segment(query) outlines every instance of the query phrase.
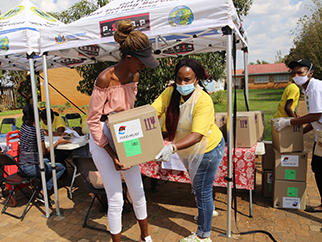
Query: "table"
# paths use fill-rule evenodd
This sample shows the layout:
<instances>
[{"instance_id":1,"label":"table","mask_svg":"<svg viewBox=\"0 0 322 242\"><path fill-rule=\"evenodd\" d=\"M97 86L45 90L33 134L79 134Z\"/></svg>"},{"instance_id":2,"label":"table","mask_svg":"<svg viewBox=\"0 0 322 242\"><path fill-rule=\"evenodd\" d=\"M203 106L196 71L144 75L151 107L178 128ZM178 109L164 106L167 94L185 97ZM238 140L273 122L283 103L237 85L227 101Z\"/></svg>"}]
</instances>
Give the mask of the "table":
<instances>
[{"instance_id":1,"label":"table","mask_svg":"<svg viewBox=\"0 0 322 242\"><path fill-rule=\"evenodd\" d=\"M261 155L265 154L265 150L263 142L257 142L250 148L236 148L235 157L232 162L236 162L236 189L245 189L250 191L250 216L252 216L252 190L254 190L255 178L255 161L256 155ZM189 177L188 172L184 171L171 170L167 169L162 169L161 162L152 161L142 164L140 164L141 172L145 176L158 179L186 183L191 183ZM225 154L220 166L217 172L214 182L214 186L227 187L227 181L224 179L227 175L227 145L225 148Z\"/></svg>"}]
</instances>

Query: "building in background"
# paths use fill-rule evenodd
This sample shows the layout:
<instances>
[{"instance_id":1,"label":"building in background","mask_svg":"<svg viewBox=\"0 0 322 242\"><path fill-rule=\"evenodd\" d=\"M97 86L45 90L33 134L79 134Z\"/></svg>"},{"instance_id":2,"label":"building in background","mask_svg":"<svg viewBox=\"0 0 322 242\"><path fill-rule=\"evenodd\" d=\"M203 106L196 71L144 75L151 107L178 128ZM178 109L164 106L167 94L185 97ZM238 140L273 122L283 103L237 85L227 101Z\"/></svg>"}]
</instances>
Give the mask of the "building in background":
<instances>
[{"instance_id":1,"label":"building in background","mask_svg":"<svg viewBox=\"0 0 322 242\"><path fill-rule=\"evenodd\" d=\"M262 89L279 88L283 88L287 86L290 81L292 81L289 68L283 63L278 63L274 64L264 64L248 65L248 89ZM239 68L236 72L236 84L238 89L243 89L245 81L244 74L244 70ZM234 71L233 73L233 83L234 81Z\"/></svg>"},{"instance_id":2,"label":"building in background","mask_svg":"<svg viewBox=\"0 0 322 242\"><path fill-rule=\"evenodd\" d=\"M78 83L83 78L77 73L76 69L64 68L57 68L55 69L48 69L48 79L49 83L55 87L55 88L79 107L89 105L90 100L90 96L83 94L77 90ZM50 101L51 105L65 105L68 101L60 94L49 85L49 89ZM41 94L41 101L45 101L44 81L40 78ZM40 76L43 76L42 72Z\"/></svg>"}]
</instances>

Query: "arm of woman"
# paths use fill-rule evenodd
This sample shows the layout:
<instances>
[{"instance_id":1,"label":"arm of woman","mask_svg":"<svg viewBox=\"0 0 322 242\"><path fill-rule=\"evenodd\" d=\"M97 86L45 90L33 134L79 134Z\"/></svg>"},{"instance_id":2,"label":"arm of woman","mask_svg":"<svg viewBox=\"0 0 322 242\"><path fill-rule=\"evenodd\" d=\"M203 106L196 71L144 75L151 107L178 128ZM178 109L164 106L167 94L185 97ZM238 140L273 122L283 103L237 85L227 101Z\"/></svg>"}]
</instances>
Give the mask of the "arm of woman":
<instances>
[{"instance_id":1,"label":"arm of woman","mask_svg":"<svg viewBox=\"0 0 322 242\"><path fill-rule=\"evenodd\" d=\"M62 137L64 137L63 135L58 139L60 140L58 140L54 143L53 148L56 149L58 145L63 144L67 144L73 142L70 140L66 140ZM48 147L45 147L45 143L46 142L42 141L42 145L43 155L45 155L49 153L50 153L50 149L49 145Z\"/></svg>"}]
</instances>

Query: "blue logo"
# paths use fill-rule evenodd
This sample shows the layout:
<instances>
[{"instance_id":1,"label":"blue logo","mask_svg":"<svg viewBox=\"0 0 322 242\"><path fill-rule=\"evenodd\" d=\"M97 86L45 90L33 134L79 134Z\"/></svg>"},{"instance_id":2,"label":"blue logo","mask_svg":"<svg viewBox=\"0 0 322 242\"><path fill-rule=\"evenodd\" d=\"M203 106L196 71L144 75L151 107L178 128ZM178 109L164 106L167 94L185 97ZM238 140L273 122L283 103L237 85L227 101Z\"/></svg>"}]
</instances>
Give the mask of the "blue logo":
<instances>
[{"instance_id":1,"label":"blue logo","mask_svg":"<svg viewBox=\"0 0 322 242\"><path fill-rule=\"evenodd\" d=\"M189 7L182 5L183 6L178 6L176 7L170 12L168 20L171 27L184 26L189 25L193 22L194 18L193 12L192 11Z\"/></svg>"},{"instance_id":2,"label":"blue logo","mask_svg":"<svg viewBox=\"0 0 322 242\"><path fill-rule=\"evenodd\" d=\"M119 129L119 134L121 135L125 134L125 132L126 126L120 126Z\"/></svg>"}]
</instances>

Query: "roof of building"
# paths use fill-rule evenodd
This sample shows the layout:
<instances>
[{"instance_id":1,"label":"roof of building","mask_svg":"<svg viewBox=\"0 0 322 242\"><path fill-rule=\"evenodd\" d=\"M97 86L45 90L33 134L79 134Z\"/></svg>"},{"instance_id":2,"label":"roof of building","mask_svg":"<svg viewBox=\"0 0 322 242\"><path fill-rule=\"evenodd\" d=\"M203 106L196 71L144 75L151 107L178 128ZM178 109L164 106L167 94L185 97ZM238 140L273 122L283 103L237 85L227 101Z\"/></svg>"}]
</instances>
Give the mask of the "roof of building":
<instances>
[{"instance_id":1,"label":"roof of building","mask_svg":"<svg viewBox=\"0 0 322 242\"><path fill-rule=\"evenodd\" d=\"M283 73L289 72L289 68L283 63L277 63L273 64L264 64L248 65L248 74L257 74L274 73ZM237 75L241 75L244 74L244 69L237 69L236 72ZM234 74L234 71L233 72Z\"/></svg>"}]
</instances>

